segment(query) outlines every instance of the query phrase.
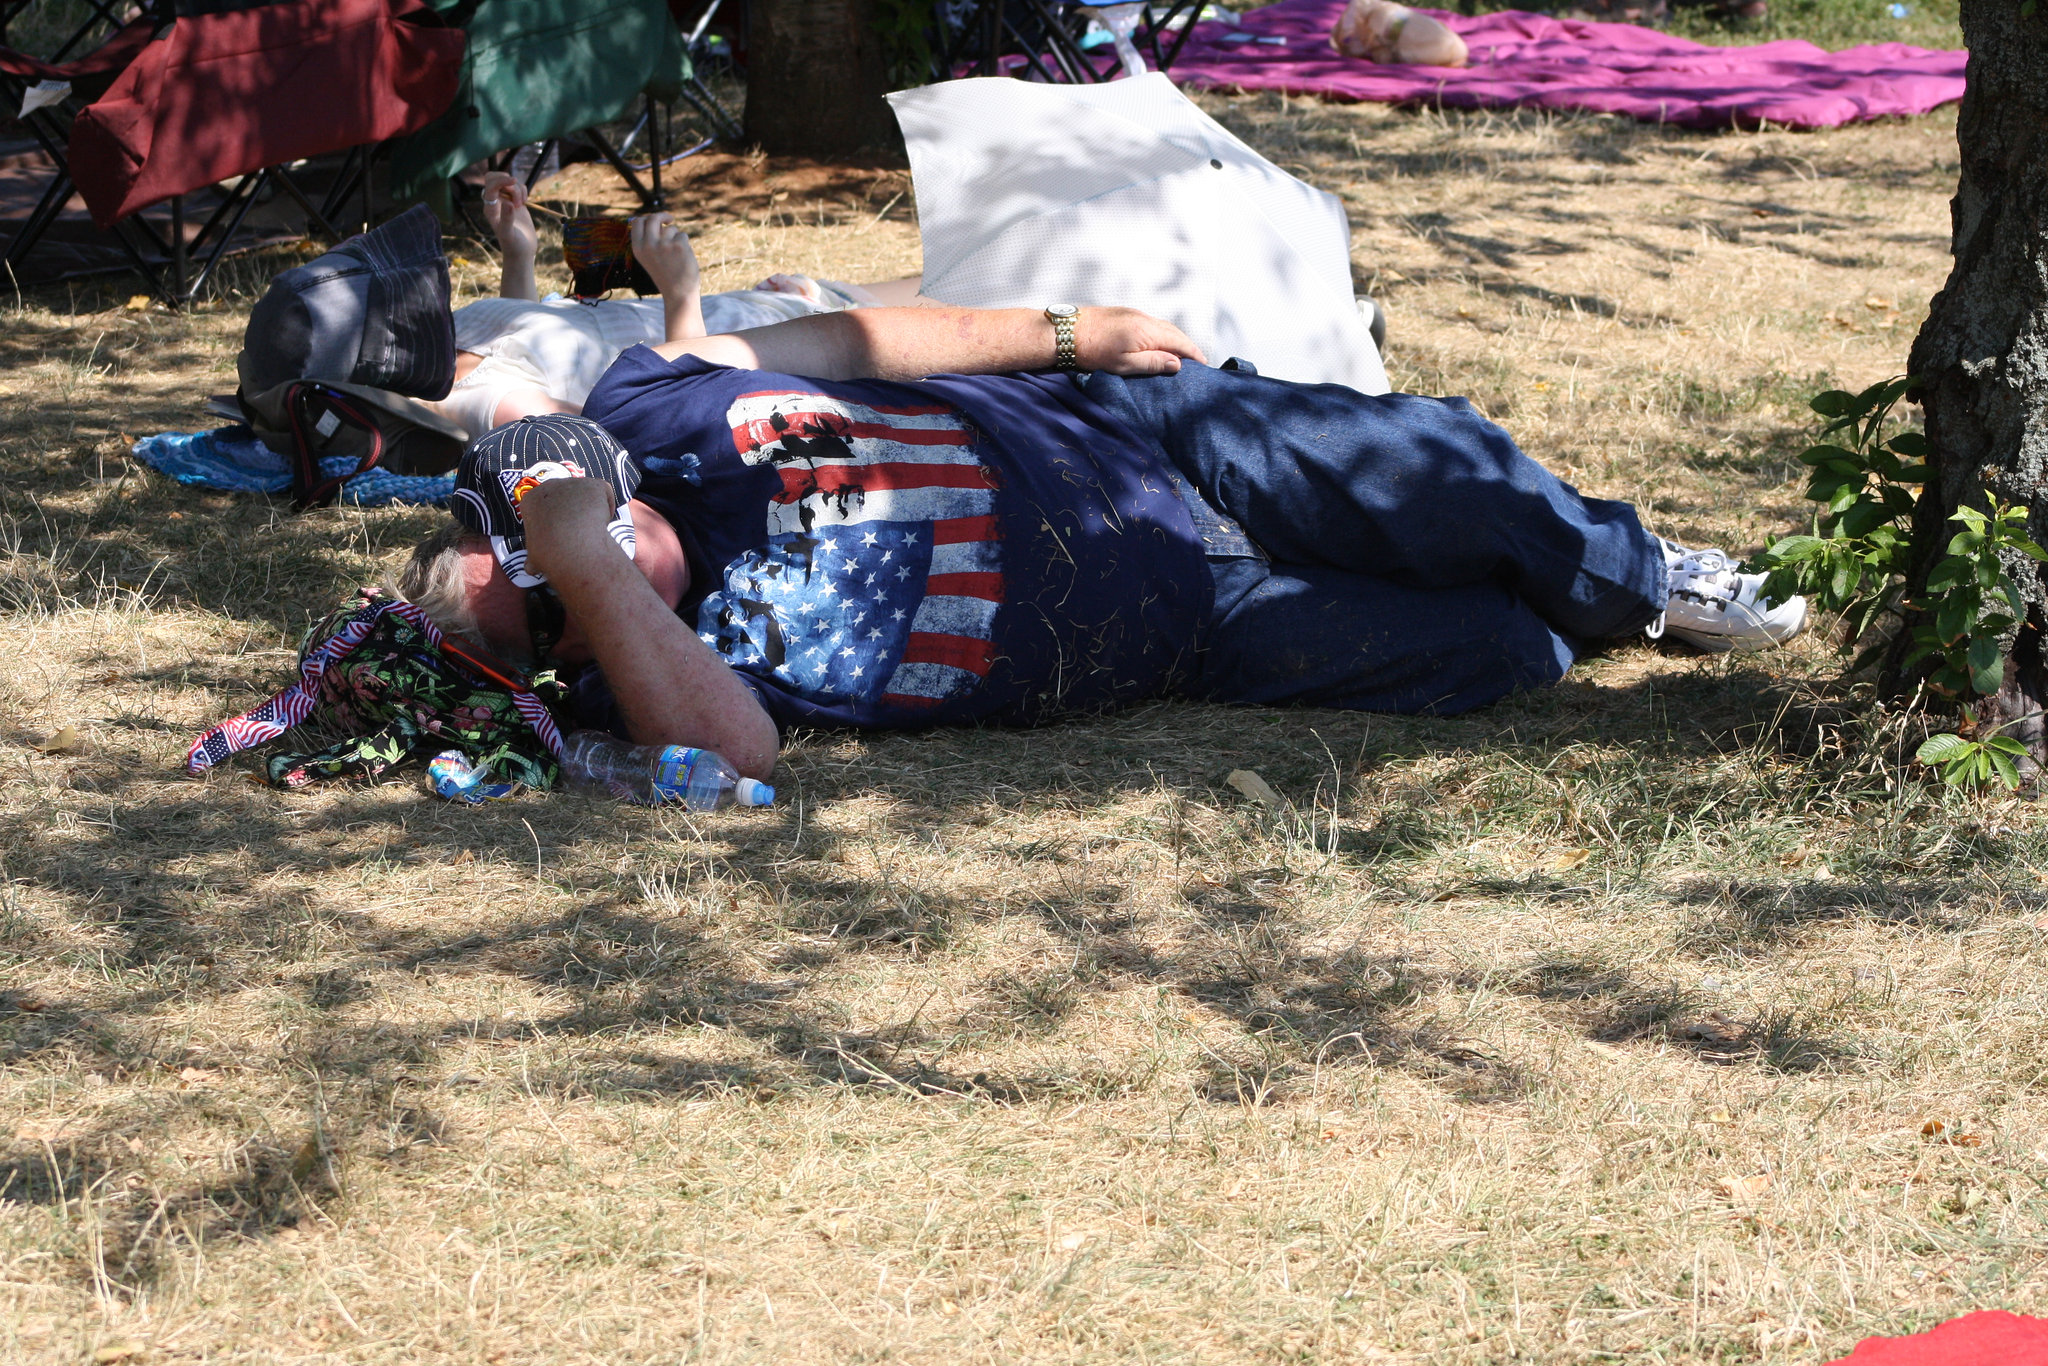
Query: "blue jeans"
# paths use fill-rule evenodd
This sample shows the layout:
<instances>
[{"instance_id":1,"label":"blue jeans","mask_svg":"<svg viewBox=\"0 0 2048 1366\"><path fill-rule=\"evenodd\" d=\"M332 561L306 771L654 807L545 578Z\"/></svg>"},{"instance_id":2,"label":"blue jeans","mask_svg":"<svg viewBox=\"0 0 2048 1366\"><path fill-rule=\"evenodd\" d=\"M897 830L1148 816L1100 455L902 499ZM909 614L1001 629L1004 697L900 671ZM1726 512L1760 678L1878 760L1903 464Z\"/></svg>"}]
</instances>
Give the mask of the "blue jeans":
<instances>
[{"instance_id":1,"label":"blue jeans","mask_svg":"<svg viewBox=\"0 0 2048 1366\"><path fill-rule=\"evenodd\" d=\"M1532 460L1464 399L1363 395L1339 385L1299 385L1240 370L1185 363L1177 376L1126 378L1097 373L1081 382L1091 398L1158 448L1201 497L1191 502L1215 579L1215 607L1187 694L1224 702L1291 703L1362 710L1455 714L1560 679L1574 660L1576 643L1639 630L1663 610L1667 580L1662 551L1626 503L1585 498Z\"/></svg>"}]
</instances>

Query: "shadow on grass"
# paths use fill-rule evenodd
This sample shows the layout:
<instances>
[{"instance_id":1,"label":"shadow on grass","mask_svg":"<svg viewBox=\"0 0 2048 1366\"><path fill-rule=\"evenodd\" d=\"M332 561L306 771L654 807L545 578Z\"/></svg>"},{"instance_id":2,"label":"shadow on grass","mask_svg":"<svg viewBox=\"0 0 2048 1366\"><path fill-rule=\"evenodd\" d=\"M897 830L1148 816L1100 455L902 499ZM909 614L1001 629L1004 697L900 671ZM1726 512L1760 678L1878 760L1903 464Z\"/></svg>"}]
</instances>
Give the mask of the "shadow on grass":
<instances>
[{"instance_id":1,"label":"shadow on grass","mask_svg":"<svg viewBox=\"0 0 2048 1366\"><path fill-rule=\"evenodd\" d=\"M1756 954L1795 939L1816 925L1852 920L1953 934L1976 925L1982 914L1970 904L1983 898L1981 883L1922 879L1910 882L1768 882L1717 880L1689 885L1671 894L1670 901L1689 912L1679 929L1679 947L1694 953L1734 952ZM2018 904L2034 910L2048 905L2048 893L2019 894Z\"/></svg>"},{"instance_id":2,"label":"shadow on grass","mask_svg":"<svg viewBox=\"0 0 2048 1366\"><path fill-rule=\"evenodd\" d=\"M1667 1044L1709 1065L1752 1064L1770 1073L1799 1074L1854 1066L1859 1059L1854 1049L1829 1037L1798 1011L1774 1011L1752 1019L1735 1019L1709 1007L1703 995L1673 982L1643 982L1630 970L1596 957L1562 956L1542 959L1505 976L1505 990L1544 1002L1581 1029L1589 1040L1610 1044L1649 1042Z\"/></svg>"},{"instance_id":3,"label":"shadow on grass","mask_svg":"<svg viewBox=\"0 0 2048 1366\"><path fill-rule=\"evenodd\" d=\"M0 1148L0 1203L65 1208L70 1229L68 1257L79 1279L122 1295L148 1288L172 1255L214 1241L259 1238L296 1225L340 1196L323 1127L317 1124L291 1135L266 1135L245 1140L222 1158L220 1176L170 1193L128 1176L139 1140L135 1126L93 1129L73 1137Z\"/></svg>"},{"instance_id":4,"label":"shadow on grass","mask_svg":"<svg viewBox=\"0 0 2048 1366\"><path fill-rule=\"evenodd\" d=\"M1514 1103L1537 1084L1525 1067L1488 1050L1430 1002L1470 988L1439 966L1314 940L1294 908L1303 872L1282 862L1206 876L1199 852L1167 911L1169 936L1123 881L1087 872L1084 836L1002 831L1003 820L1104 813L1137 799L1190 794L1234 810L1225 774L1250 767L1307 806L1323 785L1413 759L1512 750L1522 763L1594 737L1621 741L1674 775L1700 757L1784 743L1826 705L1738 667L1619 689L1577 685L1448 720L1159 704L1027 733L990 730L800 742L791 753L789 791L808 807L863 798L885 810L892 838L943 841L956 823L991 827L983 850L1032 870L1035 891L1008 899L906 883L855 835L818 829L797 807L725 820L695 845L674 844L676 905L618 882L573 893L575 910L444 931L428 916L393 924L361 910L388 869L454 868L479 850L519 850L567 868L616 827L611 807L556 797L466 811L382 788L306 800L251 787L230 772L192 785L81 760L72 786L0 815L8 874L60 900L76 934L36 947L36 917L18 911L17 953L84 953L92 1000L0 1004L0 1063L69 1062L112 1079L194 1065L158 1022L167 1002L285 1000L295 1012L290 1036L262 1063L262 1087L323 1115L304 1137L258 1139L220 1175L148 1201L124 1193L102 1202L113 1283L140 1286L177 1240L265 1235L315 1209L325 1137L376 1158L447 1139L420 1092L450 1085L448 1049L528 1049L517 1083L545 1095L659 1103L682 1097L737 1097L763 1105L832 1088L993 1104L1091 1100L1139 1091L1151 1080L1149 1057L1057 1067L961 1067L949 1061L981 1043L1052 1032L1099 992L1146 987L1174 1014L1206 1020L1194 1095L1210 1105L1266 1105L1301 1095L1321 1071L1384 1068L1429 1081L1461 1104ZM1674 1044L1710 1063L1796 1073L1848 1065L1854 1058L1799 1018L1706 1021L1691 998L1597 963L1557 961L1519 972L1507 989L1536 998L1597 1042ZM966 1002L874 1026L812 993L814 981L865 956L944 957L975 927L1005 915L1036 917L1059 947L1040 962L969 983ZM1678 892L1696 951L1761 951L1806 920L1862 914L1935 927L1966 893L1960 884L1794 891L1736 882ZM564 1004L537 1018L366 1019L358 1006L395 975L528 982ZM1425 804L1385 804L1348 816L1334 858L1389 879L1469 833ZM126 1190L135 1152L87 1137L60 1153L16 1146L0 1154L23 1200L83 1202L87 1188ZM728 882L769 907L769 947L735 946L717 905L682 907L684 874ZM176 1119L183 1092L139 1087L111 1144ZM1544 877L1471 887L1502 899L1574 899L1590 890ZM1141 833L1170 859L1179 837L1165 827Z\"/></svg>"}]
</instances>

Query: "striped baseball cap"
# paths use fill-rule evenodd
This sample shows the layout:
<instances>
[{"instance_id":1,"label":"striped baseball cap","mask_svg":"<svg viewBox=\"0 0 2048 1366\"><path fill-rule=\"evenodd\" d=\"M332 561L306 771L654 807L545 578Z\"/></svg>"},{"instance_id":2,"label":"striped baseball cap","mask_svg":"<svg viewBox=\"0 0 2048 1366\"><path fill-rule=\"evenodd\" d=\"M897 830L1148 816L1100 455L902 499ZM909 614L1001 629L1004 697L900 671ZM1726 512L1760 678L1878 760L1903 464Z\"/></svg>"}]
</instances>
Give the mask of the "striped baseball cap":
<instances>
[{"instance_id":1,"label":"striped baseball cap","mask_svg":"<svg viewBox=\"0 0 2048 1366\"><path fill-rule=\"evenodd\" d=\"M520 505L526 494L543 482L558 478L595 478L610 484L615 494L616 514L608 529L613 539L630 558L635 552L635 537L628 506L639 485L640 471L610 434L593 420L566 414L528 416L493 429L471 444L459 464L451 512L464 527L488 537L498 564L515 586L528 589L545 583L545 576L528 571L525 533Z\"/></svg>"}]
</instances>

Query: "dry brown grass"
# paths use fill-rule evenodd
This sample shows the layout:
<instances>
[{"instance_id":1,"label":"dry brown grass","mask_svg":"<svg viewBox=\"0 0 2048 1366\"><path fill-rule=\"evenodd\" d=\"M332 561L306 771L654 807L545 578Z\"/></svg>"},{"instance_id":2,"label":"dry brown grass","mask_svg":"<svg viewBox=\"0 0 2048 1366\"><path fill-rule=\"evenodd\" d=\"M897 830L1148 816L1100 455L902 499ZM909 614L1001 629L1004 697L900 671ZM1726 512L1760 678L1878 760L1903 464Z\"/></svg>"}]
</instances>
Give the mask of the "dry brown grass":
<instances>
[{"instance_id":1,"label":"dry brown grass","mask_svg":"<svg viewBox=\"0 0 2048 1366\"><path fill-rule=\"evenodd\" d=\"M431 520L415 511L313 513L179 489L124 462L119 434L198 426L195 397L227 383L243 300L179 318L80 292L10 309L0 414L0 597L13 645L0 664L0 1356L11 1361L457 1362L818 1361L1810 1361L1971 1308L2039 1302L2044 1260L2041 1018L2048 850L2031 807L1959 800L1860 760L1822 642L1748 661L1628 647L1550 693L1450 721L1161 705L1039 732L804 738L789 749L776 812L697 819L556 797L454 811L406 783L294 795L174 775L189 734L280 682L305 619L387 565ZM1588 119L1413 115L1275 102L1213 99L1220 116L1351 204L1360 275L1392 313L1392 369L1405 387L1468 394L1591 492L1639 499L1670 532L1743 550L1794 523L1803 395L1892 373L1942 273L1955 149L1947 116L1814 136L1685 134ZM786 266L857 278L915 267L915 232L883 192L825 207L771 196L704 226L716 284ZM1293 805L1266 813L1222 783L1233 767L1259 770ZM483 288L490 262L466 246L465 288ZM75 752L33 744L72 724Z\"/></svg>"}]
</instances>

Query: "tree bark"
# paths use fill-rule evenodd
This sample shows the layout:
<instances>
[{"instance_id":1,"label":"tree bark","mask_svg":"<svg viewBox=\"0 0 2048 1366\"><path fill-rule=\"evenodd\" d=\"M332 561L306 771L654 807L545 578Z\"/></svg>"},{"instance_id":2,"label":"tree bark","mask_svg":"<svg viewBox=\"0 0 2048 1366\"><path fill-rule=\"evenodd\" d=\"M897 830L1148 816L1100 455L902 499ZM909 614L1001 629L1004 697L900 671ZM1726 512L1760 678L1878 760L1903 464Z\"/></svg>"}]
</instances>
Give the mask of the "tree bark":
<instances>
[{"instance_id":1,"label":"tree bark","mask_svg":"<svg viewBox=\"0 0 2048 1366\"><path fill-rule=\"evenodd\" d=\"M1987 494L2031 508L2030 536L2048 542L2048 0L2030 17L2019 14L2020 0L1961 0L1961 22L1970 57L1957 128L1962 173L1952 207L1954 266L1912 348L1908 367L1919 383L1913 397L1924 406L1931 467L1914 519L1915 542L1922 548L1914 588L1924 581L1955 529L1947 520L1960 505L1986 506ZM1980 722L1997 723L2039 712L2048 696L2048 665L2042 645L2048 617L2048 568L2022 559L2005 565L2030 609L2009 652L2004 687L1978 711ZM2044 729L2038 717L2005 732L2029 744L2044 764ZM1893 685L1909 689L1915 678L1896 660L1889 672Z\"/></svg>"},{"instance_id":2,"label":"tree bark","mask_svg":"<svg viewBox=\"0 0 2048 1366\"><path fill-rule=\"evenodd\" d=\"M769 153L832 157L886 149L897 136L894 121L883 98L888 88L887 59L875 30L872 0L748 0L746 136Z\"/></svg>"}]
</instances>

